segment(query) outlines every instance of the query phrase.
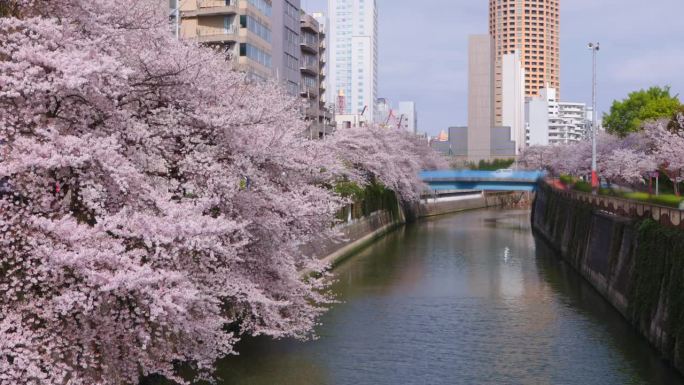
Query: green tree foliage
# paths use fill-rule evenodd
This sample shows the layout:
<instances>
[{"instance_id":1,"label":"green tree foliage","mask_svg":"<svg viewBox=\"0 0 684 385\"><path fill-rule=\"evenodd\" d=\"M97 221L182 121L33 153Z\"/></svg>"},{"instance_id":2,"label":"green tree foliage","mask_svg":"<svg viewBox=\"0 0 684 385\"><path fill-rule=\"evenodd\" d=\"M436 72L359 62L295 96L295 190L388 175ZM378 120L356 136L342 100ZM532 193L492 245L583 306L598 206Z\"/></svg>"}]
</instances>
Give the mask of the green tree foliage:
<instances>
[{"instance_id":1,"label":"green tree foliage","mask_svg":"<svg viewBox=\"0 0 684 385\"><path fill-rule=\"evenodd\" d=\"M628 97L621 101L614 101L609 114L604 117L604 124L608 132L618 135L623 136L640 130L644 122L649 120L663 118L672 118L681 107L681 104L677 96L670 95L670 86L663 87L652 87L647 90L642 90L630 93Z\"/></svg>"},{"instance_id":2,"label":"green tree foliage","mask_svg":"<svg viewBox=\"0 0 684 385\"><path fill-rule=\"evenodd\" d=\"M474 164L474 163L470 165L470 169L474 170L485 171L495 171L501 169L506 169L512 166L515 161L514 159L495 159L491 161L480 160L478 164Z\"/></svg>"}]
</instances>

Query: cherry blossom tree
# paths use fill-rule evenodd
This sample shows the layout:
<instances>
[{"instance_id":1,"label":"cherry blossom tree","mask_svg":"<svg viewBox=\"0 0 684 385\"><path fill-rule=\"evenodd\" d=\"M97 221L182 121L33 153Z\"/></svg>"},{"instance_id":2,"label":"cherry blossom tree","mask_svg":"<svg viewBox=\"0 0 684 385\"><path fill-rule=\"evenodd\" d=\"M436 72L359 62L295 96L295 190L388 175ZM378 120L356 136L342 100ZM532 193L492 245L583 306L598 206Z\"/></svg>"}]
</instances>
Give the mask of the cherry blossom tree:
<instances>
[{"instance_id":1,"label":"cherry blossom tree","mask_svg":"<svg viewBox=\"0 0 684 385\"><path fill-rule=\"evenodd\" d=\"M549 164L553 157L553 153L556 149L551 146L534 145L532 146L528 146L523 152L520 157L519 162L522 166L528 169L535 170L549 169Z\"/></svg>"},{"instance_id":2,"label":"cherry blossom tree","mask_svg":"<svg viewBox=\"0 0 684 385\"><path fill-rule=\"evenodd\" d=\"M663 120L646 123L643 130L623 137L606 134L600 134L597 139L597 158L599 173L610 180L635 184L643 182L644 178L650 178L649 174L654 171L661 170L674 182L675 193L679 194L679 185L684 179L682 173L684 169L684 125L679 121L684 121L680 113L671 121ZM533 168L546 168L555 175L565 174L578 176L589 174L591 165L591 142L587 140L575 144L551 146L530 146L522 156L523 164Z\"/></svg>"},{"instance_id":3,"label":"cherry blossom tree","mask_svg":"<svg viewBox=\"0 0 684 385\"><path fill-rule=\"evenodd\" d=\"M602 165L602 175L614 182L619 181L634 185L635 184L643 183L645 178L648 178L650 173L657 169L657 164L655 159L644 152L639 152L628 148L615 149L614 151L603 158Z\"/></svg>"},{"instance_id":4,"label":"cherry blossom tree","mask_svg":"<svg viewBox=\"0 0 684 385\"><path fill-rule=\"evenodd\" d=\"M665 172L668 177L673 183L676 196L680 196L679 185L684 180L682 172L684 169L684 129L668 128L668 121L662 120L648 123L644 126L645 138L650 141L651 148L650 153L654 158L661 170Z\"/></svg>"},{"instance_id":5,"label":"cherry blossom tree","mask_svg":"<svg viewBox=\"0 0 684 385\"><path fill-rule=\"evenodd\" d=\"M299 115L299 104L277 86L249 84L243 75L230 71L226 58L214 51L171 38L162 2L79 0L24 4L21 18L0 18L0 111L0 131L4 144L0 178L8 178L11 194L0 199L0 292L0 384L135 384L141 376L157 373L179 381L173 362L191 362L200 374L209 375L215 358L232 353L234 344L242 334L306 338L328 299L320 279L302 279L300 271L322 271L326 266L298 251L300 245L330 234L331 219L343 202L325 186L343 166L319 144L300 139L305 126Z\"/></svg>"},{"instance_id":6,"label":"cherry blossom tree","mask_svg":"<svg viewBox=\"0 0 684 385\"><path fill-rule=\"evenodd\" d=\"M344 201L328 187L341 178L354 178L366 182L376 179L407 200L415 199L420 189L417 170L443 165L438 157L409 136L376 128L346 130L325 141L303 140L306 125L299 114L301 103L274 84L251 84L243 74L230 70L230 61L216 51L174 39L169 32L164 1L50 0L12 0L0 21L0 185L0 356L0 385L49 384L95 385L132 384L153 372L181 382L174 363L189 362L203 378L210 376L215 359L231 353L241 335L307 338L329 299L322 276L302 278L301 271L324 272L326 265L300 252L300 246L335 234L329 225Z\"/></svg>"},{"instance_id":7,"label":"cherry blossom tree","mask_svg":"<svg viewBox=\"0 0 684 385\"><path fill-rule=\"evenodd\" d=\"M421 170L432 169L448 168L447 162L434 151L418 138L400 129L388 128L373 125L366 127L342 128L326 142L330 152L335 154L348 168L344 176L350 179L366 184L374 182L379 182L396 193L403 203L409 203L418 200L425 186L420 180L418 175Z\"/></svg>"}]
</instances>

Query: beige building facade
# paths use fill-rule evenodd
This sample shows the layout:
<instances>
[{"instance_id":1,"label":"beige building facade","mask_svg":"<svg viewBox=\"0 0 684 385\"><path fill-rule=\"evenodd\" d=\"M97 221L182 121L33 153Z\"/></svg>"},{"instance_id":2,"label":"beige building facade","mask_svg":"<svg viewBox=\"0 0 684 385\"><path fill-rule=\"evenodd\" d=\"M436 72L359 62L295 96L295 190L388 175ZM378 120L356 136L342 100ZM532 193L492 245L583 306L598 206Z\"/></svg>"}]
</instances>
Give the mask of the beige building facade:
<instances>
[{"instance_id":1,"label":"beige building facade","mask_svg":"<svg viewBox=\"0 0 684 385\"><path fill-rule=\"evenodd\" d=\"M238 70L245 71L259 79L265 79L273 76L271 19L272 7L272 0L191 0L180 2L180 24L179 33L181 38L192 40L219 48L230 54Z\"/></svg>"},{"instance_id":2,"label":"beige building facade","mask_svg":"<svg viewBox=\"0 0 684 385\"><path fill-rule=\"evenodd\" d=\"M525 97L532 97L537 96L541 90L548 87L555 88L560 96L560 0L489 0L489 31L493 41L496 60L495 73L495 121L497 125L502 123L504 114L502 102L503 84L503 59L505 55L518 54L524 69L525 79Z\"/></svg>"},{"instance_id":3,"label":"beige building facade","mask_svg":"<svg viewBox=\"0 0 684 385\"><path fill-rule=\"evenodd\" d=\"M494 67L492 59L494 47L491 37L487 35L471 35L469 39L468 96L468 125L467 136L468 160L475 162L484 159L489 159L491 155L491 130L494 117L494 95L492 91L494 79Z\"/></svg>"}]
</instances>

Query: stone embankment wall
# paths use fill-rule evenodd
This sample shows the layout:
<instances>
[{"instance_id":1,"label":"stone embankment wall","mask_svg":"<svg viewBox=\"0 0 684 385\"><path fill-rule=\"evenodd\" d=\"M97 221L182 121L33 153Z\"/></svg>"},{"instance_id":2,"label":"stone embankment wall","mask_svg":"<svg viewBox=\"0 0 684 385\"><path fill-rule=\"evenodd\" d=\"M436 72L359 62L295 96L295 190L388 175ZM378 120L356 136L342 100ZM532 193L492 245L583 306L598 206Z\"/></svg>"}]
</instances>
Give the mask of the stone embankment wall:
<instances>
[{"instance_id":1,"label":"stone embankment wall","mask_svg":"<svg viewBox=\"0 0 684 385\"><path fill-rule=\"evenodd\" d=\"M628 211L620 215L580 196L574 197L568 192L555 190L543 183L537 193L532 212L532 225L535 233L543 238L598 291L680 372L684 373L684 231L668 221L657 222L648 215L630 215Z\"/></svg>"},{"instance_id":2,"label":"stone embankment wall","mask_svg":"<svg viewBox=\"0 0 684 385\"><path fill-rule=\"evenodd\" d=\"M419 218L435 216L470 210L488 208L503 208L507 209L518 208L529 208L531 204L533 195L531 193L515 192L495 192L482 195L469 196L463 199L430 199L424 200L414 208Z\"/></svg>"},{"instance_id":3,"label":"stone embankment wall","mask_svg":"<svg viewBox=\"0 0 684 385\"><path fill-rule=\"evenodd\" d=\"M307 251L319 257L334 266L346 258L375 241L377 239L405 223L405 218L400 212L400 215L394 215L388 211L383 210L374 212L368 216L340 225L341 240L326 240L307 246Z\"/></svg>"},{"instance_id":4,"label":"stone embankment wall","mask_svg":"<svg viewBox=\"0 0 684 385\"><path fill-rule=\"evenodd\" d=\"M305 247L305 252L315 255L334 266L346 258L372 243L376 240L413 219L441 215L470 210L496 207L507 208L529 207L530 201L530 195L526 193L506 193L493 193L482 195L477 194L470 196L458 197L458 199L434 200L424 200L407 209L399 209L394 213L385 210L377 211L367 216L342 224L339 229L342 235L341 240L327 240Z\"/></svg>"}]
</instances>

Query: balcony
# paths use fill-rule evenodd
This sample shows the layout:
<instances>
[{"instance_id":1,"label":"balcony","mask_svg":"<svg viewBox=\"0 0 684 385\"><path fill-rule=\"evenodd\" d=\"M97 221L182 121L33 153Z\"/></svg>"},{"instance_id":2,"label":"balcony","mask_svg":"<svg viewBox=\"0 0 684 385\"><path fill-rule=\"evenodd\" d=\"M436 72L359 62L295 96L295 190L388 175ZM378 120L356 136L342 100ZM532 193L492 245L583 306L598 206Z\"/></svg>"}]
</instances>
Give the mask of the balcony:
<instances>
[{"instance_id":1,"label":"balcony","mask_svg":"<svg viewBox=\"0 0 684 385\"><path fill-rule=\"evenodd\" d=\"M300 46L303 51L306 51L310 53L317 54L318 50L317 43L315 39L302 39L300 43Z\"/></svg>"},{"instance_id":2,"label":"balcony","mask_svg":"<svg viewBox=\"0 0 684 385\"><path fill-rule=\"evenodd\" d=\"M196 37L196 41L200 43L220 43L229 41L234 42L238 42L238 27L222 30L218 29L208 29L198 28Z\"/></svg>"},{"instance_id":3,"label":"balcony","mask_svg":"<svg viewBox=\"0 0 684 385\"><path fill-rule=\"evenodd\" d=\"M237 0L223 1L209 0L211 1L197 1L197 9L181 12L182 17L216 16L238 14Z\"/></svg>"},{"instance_id":4,"label":"balcony","mask_svg":"<svg viewBox=\"0 0 684 385\"><path fill-rule=\"evenodd\" d=\"M315 86L310 86L303 84L300 87L300 95L303 97L307 97L312 99L316 99L318 96L318 91Z\"/></svg>"},{"instance_id":5,"label":"balcony","mask_svg":"<svg viewBox=\"0 0 684 385\"><path fill-rule=\"evenodd\" d=\"M319 31L319 24L311 15L305 14L304 14L300 20L300 25L301 29L305 29L310 31L314 33L318 33Z\"/></svg>"},{"instance_id":6,"label":"balcony","mask_svg":"<svg viewBox=\"0 0 684 385\"><path fill-rule=\"evenodd\" d=\"M300 71L303 73L315 76L318 75L318 67L317 63L313 62L308 62L300 61Z\"/></svg>"}]
</instances>

